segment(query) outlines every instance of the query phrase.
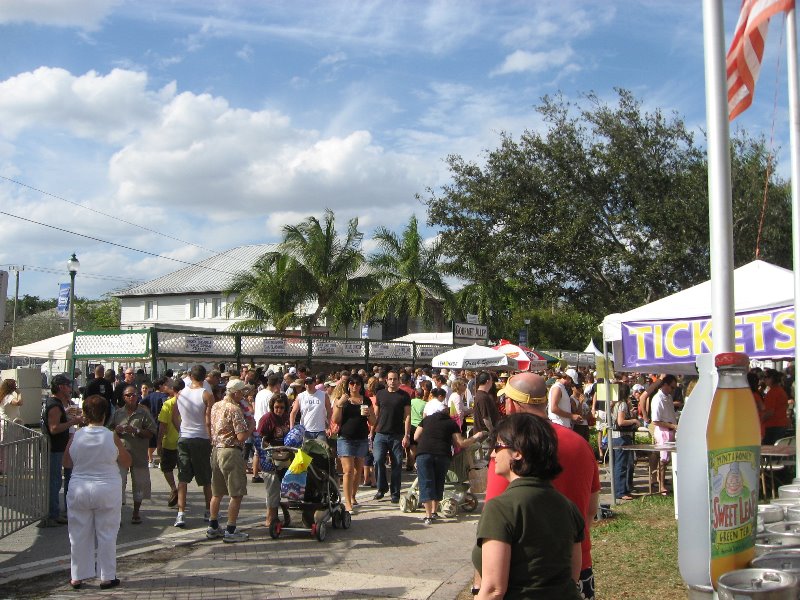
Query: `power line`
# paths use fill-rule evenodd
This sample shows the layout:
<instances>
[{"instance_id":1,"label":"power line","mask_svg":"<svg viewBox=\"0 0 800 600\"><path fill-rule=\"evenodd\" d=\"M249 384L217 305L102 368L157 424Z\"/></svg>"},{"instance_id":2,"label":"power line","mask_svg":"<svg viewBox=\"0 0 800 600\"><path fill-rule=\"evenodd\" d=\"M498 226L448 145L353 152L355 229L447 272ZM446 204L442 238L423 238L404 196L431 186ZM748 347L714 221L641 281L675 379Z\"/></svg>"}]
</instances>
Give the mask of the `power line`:
<instances>
[{"instance_id":1,"label":"power line","mask_svg":"<svg viewBox=\"0 0 800 600\"><path fill-rule=\"evenodd\" d=\"M0 266L6 270L13 270L43 272L47 273L62 274L67 271L45 267L41 267L29 265L6 264ZM137 279L117 277L108 275L94 274L81 271L80 276L83 278L88 278L102 280L117 281L125 283L138 283L142 281Z\"/></svg>"},{"instance_id":2,"label":"power line","mask_svg":"<svg viewBox=\"0 0 800 600\"><path fill-rule=\"evenodd\" d=\"M45 227L98 242L107 244L124 249L189 266L194 266L229 275L236 276L236 274L197 263L182 260L127 246L69 230L16 215L0 210L0 214Z\"/></svg>"},{"instance_id":3,"label":"power line","mask_svg":"<svg viewBox=\"0 0 800 600\"><path fill-rule=\"evenodd\" d=\"M217 253L218 251L209 249L194 243L177 238L171 235L168 235L158 231L126 220L116 216L105 213L96 209L87 207L81 204L21 182L2 175L0 175L0 178L7 181L39 193L92 212L118 221L158 235L169 239L193 246L211 253Z\"/></svg>"}]
</instances>

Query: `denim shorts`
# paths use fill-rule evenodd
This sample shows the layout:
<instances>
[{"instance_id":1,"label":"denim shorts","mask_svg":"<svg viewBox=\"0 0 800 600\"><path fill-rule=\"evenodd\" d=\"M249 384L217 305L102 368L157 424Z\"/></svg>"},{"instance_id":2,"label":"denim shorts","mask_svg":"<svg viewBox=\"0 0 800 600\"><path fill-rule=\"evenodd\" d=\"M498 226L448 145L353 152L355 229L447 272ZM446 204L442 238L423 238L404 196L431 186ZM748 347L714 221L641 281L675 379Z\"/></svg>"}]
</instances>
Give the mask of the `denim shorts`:
<instances>
[{"instance_id":1,"label":"denim shorts","mask_svg":"<svg viewBox=\"0 0 800 600\"><path fill-rule=\"evenodd\" d=\"M337 441L337 455L339 456L363 458L366 457L369 448L368 439L360 439L352 440L340 437Z\"/></svg>"}]
</instances>

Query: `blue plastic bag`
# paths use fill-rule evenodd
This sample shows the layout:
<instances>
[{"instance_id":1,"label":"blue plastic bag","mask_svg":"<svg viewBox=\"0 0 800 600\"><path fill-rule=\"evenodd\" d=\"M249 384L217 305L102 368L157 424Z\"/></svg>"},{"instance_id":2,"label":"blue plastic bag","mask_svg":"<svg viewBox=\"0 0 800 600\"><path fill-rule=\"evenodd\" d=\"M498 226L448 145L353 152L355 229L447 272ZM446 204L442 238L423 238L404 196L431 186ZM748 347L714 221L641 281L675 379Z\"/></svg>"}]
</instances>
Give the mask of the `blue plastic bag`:
<instances>
[{"instance_id":1,"label":"blue plastic bag","mask_svg":"<svg viewBox=\"0 0 800 600\"><path fill-rule=\"evenodd\" d=\"M284 439L284 445L289 447L298 448L302 446L304 439L305 429L302 424L297 424L287 433Z\"/></svg>"}]
</instances>

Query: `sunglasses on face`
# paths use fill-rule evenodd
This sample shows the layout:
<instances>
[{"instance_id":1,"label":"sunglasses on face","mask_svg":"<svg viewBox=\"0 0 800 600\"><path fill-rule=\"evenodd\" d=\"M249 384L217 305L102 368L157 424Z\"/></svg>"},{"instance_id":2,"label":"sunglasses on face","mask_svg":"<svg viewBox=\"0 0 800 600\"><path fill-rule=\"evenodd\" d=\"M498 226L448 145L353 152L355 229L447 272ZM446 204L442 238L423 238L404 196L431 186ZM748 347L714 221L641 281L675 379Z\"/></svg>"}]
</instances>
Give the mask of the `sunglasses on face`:
<instances>
[{"instance_id":1,"label":"sunglasses on face","mask_svg":"<svg viewBox=\"0 0 800 600\"><path fill-rule=\"evenodd\" d=\"M137 395L134 393L126 393L122 395L125 397L132 397Z\"/></svg>"}]
</instances>

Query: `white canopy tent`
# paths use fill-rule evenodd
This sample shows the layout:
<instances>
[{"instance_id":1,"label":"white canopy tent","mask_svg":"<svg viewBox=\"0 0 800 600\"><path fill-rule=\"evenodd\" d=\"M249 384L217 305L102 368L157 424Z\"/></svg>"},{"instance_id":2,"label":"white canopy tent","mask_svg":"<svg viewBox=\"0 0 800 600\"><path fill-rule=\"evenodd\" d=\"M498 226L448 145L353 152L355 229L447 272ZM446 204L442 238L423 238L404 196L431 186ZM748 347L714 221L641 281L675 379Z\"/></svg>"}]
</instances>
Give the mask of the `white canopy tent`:
<instances>
[{"instance_id":1,"label":"white canopy tent","mask_svg":"<svg viewBox=\"0 0 800 600\"><path fill-rule=\"evenodd\" d=\"M397 342L415 342L421 344L430 344L453 345L453 334L451 330L450 332L428 332L412 333L396 338L390 341Z\"/></svg>"},{"instance_id":2,"label":"white canopy tent","mask_svg":"<svg viewBox=\"0 0 800 600\"><path fill-rule=\"evenodd\" d=\"M41 358L53 360L68 360L72 358L73 332L68 332L56 336L28 344L19 346L13 346L10 355L15 356L37 358Z\"/></svg>"},{"instance_id":3,"label":"white canopy tent","mask_svg":"<svg viewBox=\"0 0 800 600\"><path fill-rule=\"evenodd\" d=\"M602 324L604 341L612 343L616 370L648 370L648 365L641 363L634 369L625 366L622 344L623 334L623 323L635 322L702 318L711 316L711 281L707 281L625 313L617 313L606 316ZM736 315L781 307L791 307L794 302L794 291L793 272L757 259L734 270L734 303ZM668 370L674 373L695 373L694 358L690 357L686 361L673 363ZM651 370L665 372L665 365L653 362ZM781 356L791 356L792 351L788 351Z\"/></svg>"},{"instance_id":4,"label":"white canopy tent","mask_svg":"<svg viewBox=\"0 0 800 600\"><path fill-rule=\"evenodd\" d=\"M598 355L602 355L603 354L594 344L593 340L590 340L590 341L583 353L588 354Z\"/></svg>"},{"instance_id":5,"label":"white canopy tent","mask_svg":"<svg viewBox=\"0 0 800 600\"><path fill-rule=\"evenodd\" d=\"M448 368L477 370L482 369L504 369L516 370L519 362L503 353L486 346L472 345L453 349L433 357L430 364L436 368Z\"/></svg>"}]
</instances>

